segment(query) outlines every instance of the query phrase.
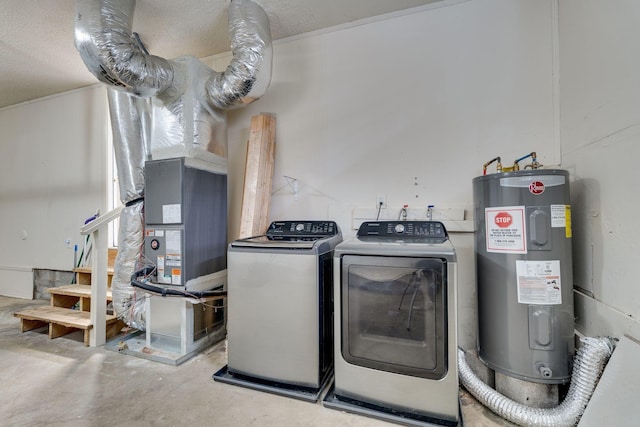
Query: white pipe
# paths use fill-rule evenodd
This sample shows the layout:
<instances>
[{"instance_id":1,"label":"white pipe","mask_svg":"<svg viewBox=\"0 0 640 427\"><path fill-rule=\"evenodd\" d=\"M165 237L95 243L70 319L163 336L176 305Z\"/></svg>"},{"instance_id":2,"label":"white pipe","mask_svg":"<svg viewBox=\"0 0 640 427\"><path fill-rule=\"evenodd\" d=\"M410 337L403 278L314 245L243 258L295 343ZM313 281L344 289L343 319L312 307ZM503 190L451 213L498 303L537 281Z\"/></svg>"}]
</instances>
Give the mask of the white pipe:
<instances>
[{"instance_id":1,"label":"white pipe","mask_svg":"<svg viewBox=\"0 0 640 427\"><path fill-rule=\"evenodd\" d=\"M475 375L467 363L464 351L459 348L458 353L459 378L462 384L476 399L496 414L509 421L522 426L530 427L570 427L576 425L583 413L596 386L603 369L612 353L615 346L614 340L604 337L585 337L580 339L582 344L578 350L574 363L570 387L566 397L560 405L554 408L532 408L509 399L487 385Z\"/></svg>"}]
</instances>

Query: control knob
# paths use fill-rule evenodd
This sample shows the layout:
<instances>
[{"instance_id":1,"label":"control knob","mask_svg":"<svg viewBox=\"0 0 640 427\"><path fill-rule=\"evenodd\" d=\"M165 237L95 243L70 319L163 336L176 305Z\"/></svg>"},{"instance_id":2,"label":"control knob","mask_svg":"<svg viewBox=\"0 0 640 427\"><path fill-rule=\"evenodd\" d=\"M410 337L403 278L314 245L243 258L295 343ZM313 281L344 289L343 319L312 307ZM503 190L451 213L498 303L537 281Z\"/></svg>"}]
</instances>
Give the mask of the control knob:
<instances>
[{"instance_id":1,"label":"control knob","mask_svg":"<svg viewBox=\"0 0 640 427\"><path fill-rule=\"evenodd\" d=\"M295 226L296 231L301 232L304 230L304 224L300 223Z\"/></svg>"},{"instance_id":2,"label":"control knob","mask_svg":"<svg viewBox=\"0 0 640 427\"><path fill-rule=\"evenodd\" d=\"M394 226L394 231L399 234L403 233L405 230L405 228L403 224L398 224Z\"/></svg>"}]
</instances>

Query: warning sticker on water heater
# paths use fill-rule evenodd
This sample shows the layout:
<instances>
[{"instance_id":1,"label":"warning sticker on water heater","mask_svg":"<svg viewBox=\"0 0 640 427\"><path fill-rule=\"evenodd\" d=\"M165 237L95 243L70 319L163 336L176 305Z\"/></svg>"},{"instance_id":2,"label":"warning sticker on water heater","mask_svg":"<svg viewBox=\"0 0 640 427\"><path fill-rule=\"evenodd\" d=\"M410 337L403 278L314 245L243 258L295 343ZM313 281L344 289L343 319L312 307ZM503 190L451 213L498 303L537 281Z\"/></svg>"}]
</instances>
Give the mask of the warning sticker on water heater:
<instances>
[{"instance_id":1,"label":"warning sticker on water heater","mask_svg":"<svg viewBox=\"0 0 640 427\"><path fill-rule=\"evenodd\" d=\"M504 253L527 254L525 234L525 206L511 206L509 207L493 207L485 208L486 248L487 252L500 253Z\"/></svg>"},{"instance_id":2,"label":"warning sticker on water heater","mask_svg":"<svg viewBox=\"0 0 640 427\"><path fill-rule=\"evenodd\" d=\"M537 305L555 305L562 304L560 266L560 260L536 261L516 260L517 287L518 303Z\"/></svg>"},{"instance_id":3,"label":"warning sticker on water heater","mask_svg":"<svg viewBox=\"0 0 640 427\"><path fill-rule=\"evenodd\" d=\"M555 228L559 227L564 228L566 227L567 215L567 205L561 204L563 205L550 205L551 215L551 226Z\"/></svg>"},{"instance_id":4,"label":"warning sticker on water heater","mask_svg":"<svg viewBox=\"0 0 640 427\"><path fill-rule=\"evenodd\" d=\"M565 228L565 238L572 238L571 223L571 209L570 205L563 205L550 205L551 213L551 226L557 228Z\"/></svg>"}]
</instances>

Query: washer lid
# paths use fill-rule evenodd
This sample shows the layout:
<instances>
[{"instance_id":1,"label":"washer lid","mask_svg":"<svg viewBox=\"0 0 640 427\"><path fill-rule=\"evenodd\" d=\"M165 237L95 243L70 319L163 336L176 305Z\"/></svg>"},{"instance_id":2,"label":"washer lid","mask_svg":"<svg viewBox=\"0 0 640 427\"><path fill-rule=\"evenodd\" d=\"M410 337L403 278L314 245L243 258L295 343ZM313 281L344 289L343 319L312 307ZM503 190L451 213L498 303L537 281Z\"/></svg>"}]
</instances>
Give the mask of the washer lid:
<instances>
[{"instance_id":1,"label":"washer lid","mask_svg":"<svg viewBox=\"0 0 640 427\"><path fill-rule=\"evenodd\" d=\"M313 239L306 239L291 237L291 236L276 238L266 235L262 235L238 240L232 242L232 247L273 248L302 249L311 249L321 237Z\"/></svg>"}]
</instances>

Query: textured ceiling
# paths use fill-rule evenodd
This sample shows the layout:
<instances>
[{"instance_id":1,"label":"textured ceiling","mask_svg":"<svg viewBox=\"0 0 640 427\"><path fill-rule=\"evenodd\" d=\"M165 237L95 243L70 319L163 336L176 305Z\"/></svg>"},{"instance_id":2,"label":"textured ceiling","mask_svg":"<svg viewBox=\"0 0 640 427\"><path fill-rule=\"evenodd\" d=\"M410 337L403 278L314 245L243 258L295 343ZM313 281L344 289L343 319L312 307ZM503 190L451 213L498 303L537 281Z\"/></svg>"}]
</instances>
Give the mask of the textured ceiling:
<instances>
[{"instance_id":1,"label":"textured ceiling","mask_svg":"<svg viewBox=\"0 0 640 427\"><path fill-rule=\"evenodd\" d=\"M2 0L0 11L0 108L96 83L97 79L88 72L74 46L73 33L76 0ZM167 58L174 58L184 55L193 55L200 58L229 51L226 10L229 0L138 0L132 30L139 33L147 49L153 54ZM265 10L270 18L272 38L276 40L308 32L423 5L438 0L256 0Z\"/></svg>"}]
</instances>

